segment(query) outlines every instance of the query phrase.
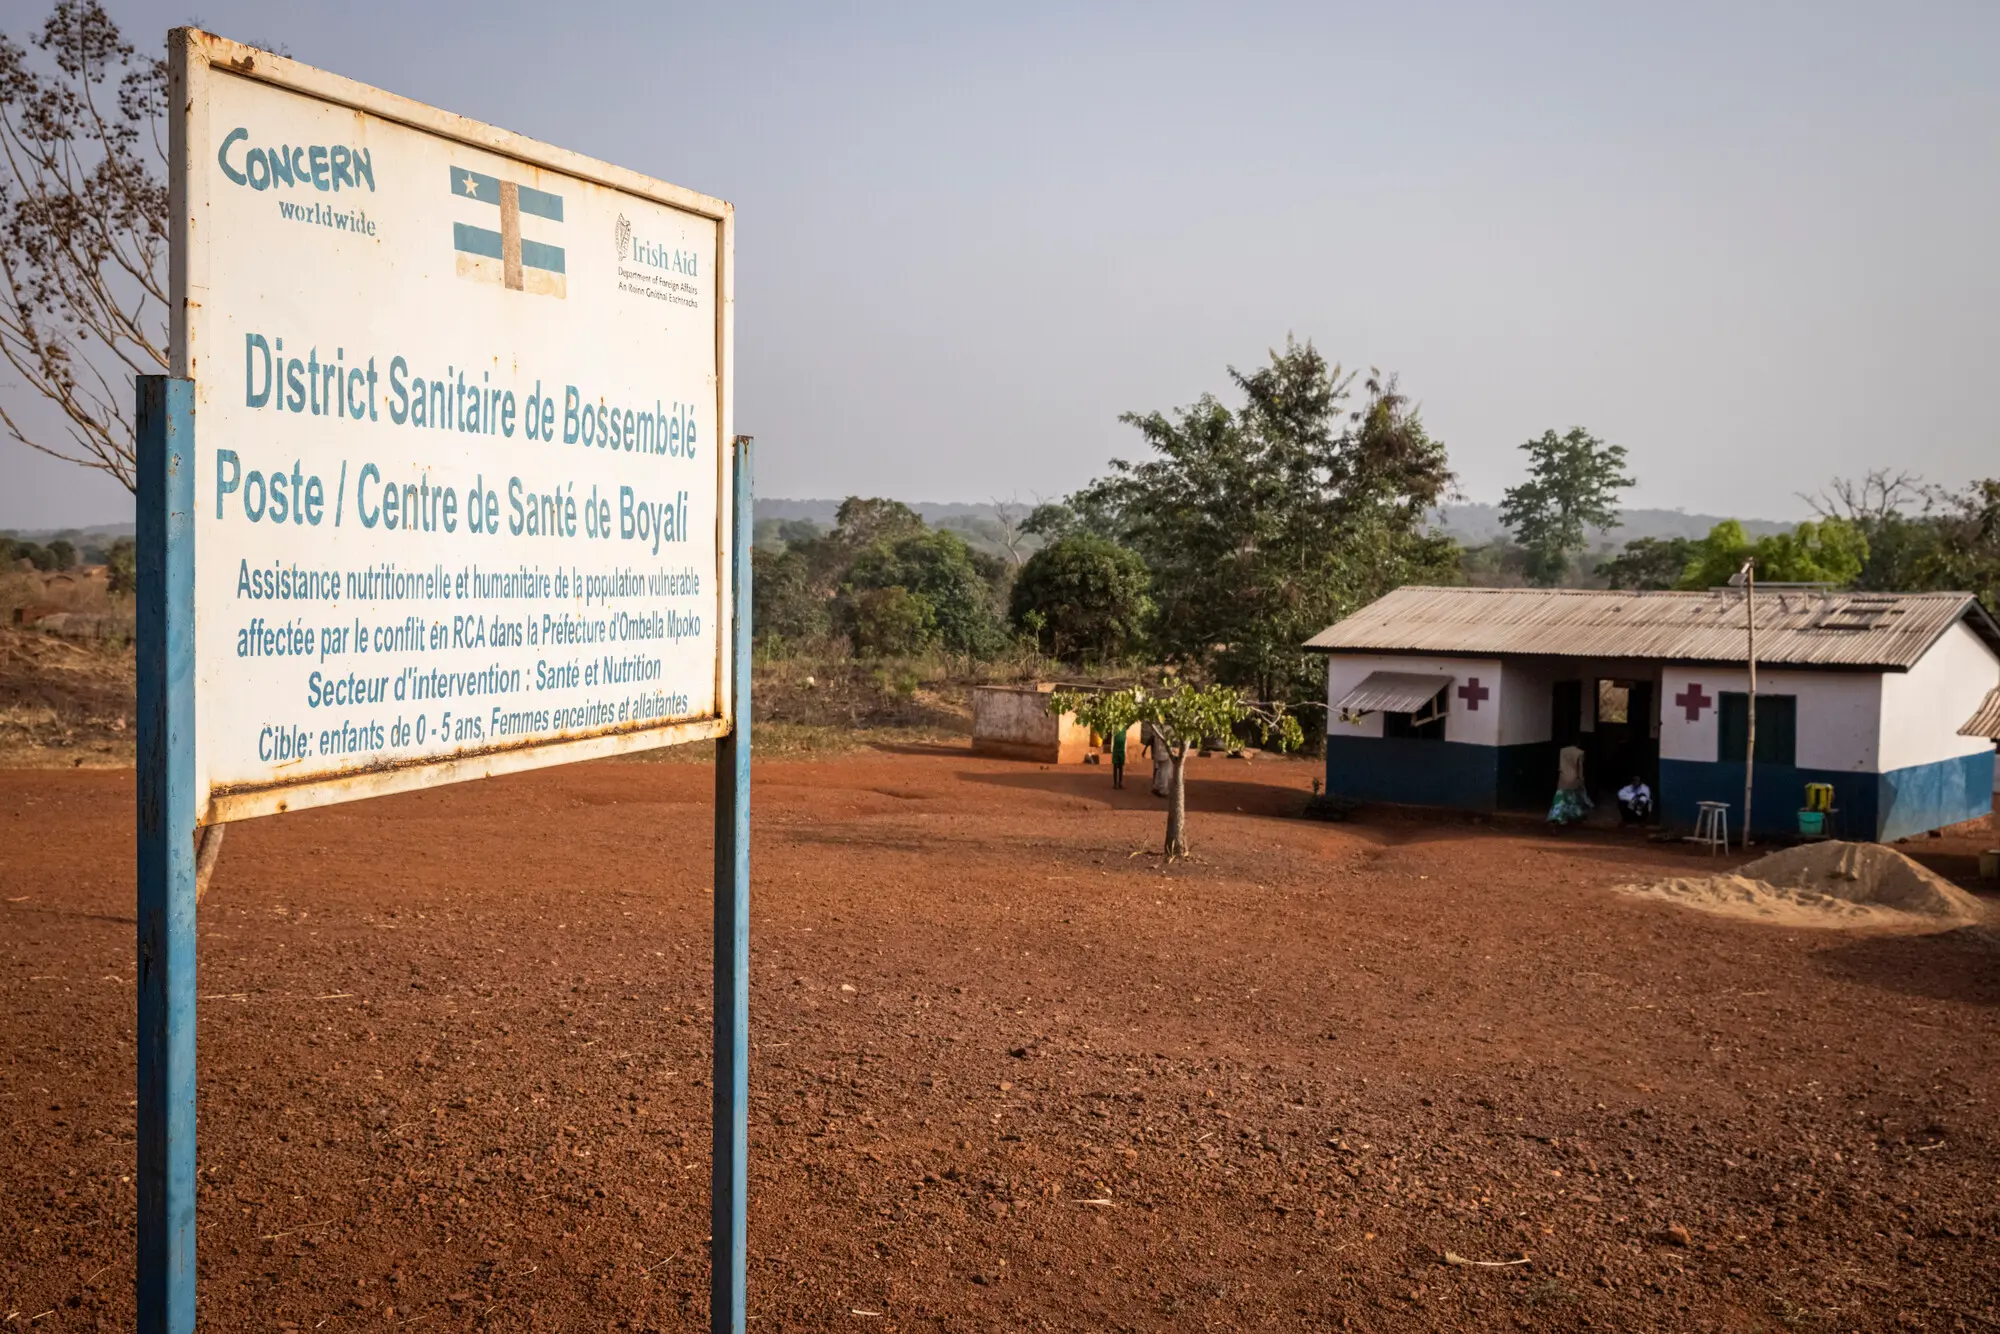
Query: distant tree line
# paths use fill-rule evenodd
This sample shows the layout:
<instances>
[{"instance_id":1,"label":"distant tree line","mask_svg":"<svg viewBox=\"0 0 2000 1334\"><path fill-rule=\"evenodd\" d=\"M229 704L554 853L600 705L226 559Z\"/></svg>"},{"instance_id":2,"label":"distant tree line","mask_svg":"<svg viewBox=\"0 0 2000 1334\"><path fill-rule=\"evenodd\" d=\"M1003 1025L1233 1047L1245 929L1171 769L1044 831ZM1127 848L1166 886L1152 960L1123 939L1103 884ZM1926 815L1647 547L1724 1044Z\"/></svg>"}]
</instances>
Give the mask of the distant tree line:
<instances>
[{"instance_id":1,"label":"distant tree line","mask_svg":"<svg viewBox=\"0 0 2000 1334\"><path fill-rule=\"evenodd\" d=\"M1753 539L1738 520L1721 521L1703 538L1640 538L1609 548L1629 476L1626 450L1578 426L1525 441L1527 478L1505 492L1500 512L1515 541L1463 550L1431 520L1455 486L1446 451L1392 375L1349 373L1291 338L1254 371L1229 370L1233 402L1206 394L1185 408L1124 415L1147 449L1137 460L1114 460L1107 475L1058 501L934 528L901 502L849 497L829 531L803 519L759 524L755 593L758 634L767 653L836 640L861 658L941 652L977 659L1025 649L1074 666L1144 663L1280 705L1318 699L1323 673L1301 646L1321 629L1404 583L1519 583L1640 589L1703 588L1725 582L1750 559L1762 580L1884 590L1963 589L2000 603L2000 479L1948 491L1904 474L1875 473L1812 498L1817 518Z\"/></svg>"},{"instance_id":2,"label":"distant tree line","mask_svg":"<svg viewBox=\"0 0 2000 1334\"><path fill-rule=\"evenodd\" d=\"M953 530L929 527L907 504L887 499L850 497L839 506L834 529L825 532L809 520L781 521L757 548L753 590L755 626L765 649L774 653L843 636L857 655L871 657L908 656L936 650L973 657L992 656L1009 642L1002 615L1013 571L1006 561L973 548Z\"/></svg>"},{"instance_id":3,"label":"distant tree line","mask_svg":"<svg viewBox=\"0 0 2000 1334\"><path fill-rule=\"evenodd\" d=\"M67 571L82 565L104 565L108 567L111 592L133 592L136 586L136 549L132 537L122 537L106 542L65 535L55 536L47 544L0 533L0 570L12 568L25 561L32 569L43 572Z\"/></svg>"},{"instance_id":4,"label":"distant tree line","mask_svg":"<svg viewBox=\"0 0 2000 1334\"><path fill-rule=\"evenodd\" d=\"M1736 520L1721 522L1704 538L1637 539L1595 571L1613 589L1705 588L1722 584L1750 559L1761 581L1818 583L1865 591L1966 591L1990 607L2000 606L2000 478L1979 479L1955 490L1928 484L1912 474L1876 470L1859 479L1839 479L1810 501L1819 517L1797 525L1794 531L1750 539Z\"/></svg>"},{"instance_id":5,"label":"distant tree line","mask_svg":"<svg viewBox=\"0 0 2000 1334\"><path fill-rule=\"evenodd\" d=\"M1403 582L1454 579L1459 549L1427 521L1453 483L1445 452L1393 378L1373 371L1364 379L1328 363L1312 344L1289 340L1264 367L1230 374L1239 401L1229 405L1208 394L1185 408L1125 415L1149 450L1140 461L1114 460L1110 474L1060 501L1039 505L1018 524L1019 538L999 557L974 549L952 530L928 528L910 508L892 501L849 498L830 532L797 520L772 524L761 533L755 588L757 625L767 651L837 636L864 657L940 649L978 657L1020 645L1075 665L1139 660L1177 667L1273 701L1317 697L1317 673L1300 646L1326 625Z\"/></svg>"}]
</instances>

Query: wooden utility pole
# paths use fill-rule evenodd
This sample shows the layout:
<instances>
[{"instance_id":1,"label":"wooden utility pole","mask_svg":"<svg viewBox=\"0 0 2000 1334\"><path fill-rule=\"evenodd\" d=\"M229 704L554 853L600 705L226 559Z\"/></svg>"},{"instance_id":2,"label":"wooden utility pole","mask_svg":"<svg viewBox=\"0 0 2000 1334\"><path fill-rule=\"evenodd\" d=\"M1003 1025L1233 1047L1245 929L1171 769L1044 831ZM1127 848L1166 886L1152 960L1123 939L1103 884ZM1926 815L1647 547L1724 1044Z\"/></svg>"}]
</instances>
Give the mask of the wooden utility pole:
<instances>
[{"instance_id":1,"label":"wooden utility pole","mask_svg":"<svg viewBox=\"0 0 2000 1334\"><path fill-rule=\"evenodd\" d=\"M1754 562L1747 559L1742 568L1746 601L1746 634L1748 678L1744 805L1741 846L1746 849L1750 846L1757 708L1757 675Z\"/></svg>"}]
</instances>

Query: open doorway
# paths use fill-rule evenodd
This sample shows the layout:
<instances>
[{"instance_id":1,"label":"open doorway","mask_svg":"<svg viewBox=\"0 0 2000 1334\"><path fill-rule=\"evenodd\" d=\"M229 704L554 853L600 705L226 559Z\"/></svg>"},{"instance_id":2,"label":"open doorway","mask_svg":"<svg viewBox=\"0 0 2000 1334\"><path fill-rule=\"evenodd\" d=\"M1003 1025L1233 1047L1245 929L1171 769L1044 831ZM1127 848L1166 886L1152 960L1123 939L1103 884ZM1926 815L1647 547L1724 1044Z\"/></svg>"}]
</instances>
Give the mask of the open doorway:
<instances>
[{"instance_id":1,"label":"open doorway","mask_svg":"<svg viewBox=\"0 0 2000 1334\"><path fill-rule=\"evenodd\" d=\"M1657 793L1658 789L1658 738L1654 720L1654 687L1652 681L1599 679L1595 684L1597 709L1593 785L1610 794L1637 776Z\"/></svg>"},{"instance_id":2,"label":"open doorway","mask_svg":"<svg viewBox=\"0 0 2000 1334\"><path fill-rule=\"evenodd\" d=\"M1593 799L1601 803L1614 799L1616 791L1637 775L1658 793L1658 736L1655 721L1655 686L1649 679L1594 678L1553 682L1551 736L1558 751L1567 746L1578 746L1585 754L1586 782Z\"/></svg>"}]
</instances>

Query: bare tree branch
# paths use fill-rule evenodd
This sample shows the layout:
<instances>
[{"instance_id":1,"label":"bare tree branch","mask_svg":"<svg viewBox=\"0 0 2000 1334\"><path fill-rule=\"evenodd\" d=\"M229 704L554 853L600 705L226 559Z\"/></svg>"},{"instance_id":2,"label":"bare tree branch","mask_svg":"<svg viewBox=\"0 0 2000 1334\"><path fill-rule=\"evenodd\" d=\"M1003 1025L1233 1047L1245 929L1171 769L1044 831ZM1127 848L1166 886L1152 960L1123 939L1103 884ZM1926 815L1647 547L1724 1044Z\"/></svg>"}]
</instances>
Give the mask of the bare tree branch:
<instances>
[{"instance_id":1,"label":"bare tree branch","mask_svg":"<svg viewBox=\"0 0 2000 1334\"><path fill-rule=\"evenodd\" d=\"M1944 496L1941 488L1924 482L1918 473L1877 468L1858 479L1836 477L1818 494L1798 493L1820 518L1840 518L1866 528L1910 507L1916 507L1921 514L1930 512Z\"/></svg>"},{"instance_id":2,"label":"bare tree branch","mask_svg":"<svg viewBox=\"0 0 2000 1334\"><path fill-rule=\"evenodd\" d=\"M1006 553L1009 564L1018 569L1026 559L1023 549L1028 534L1022 529L1030 510L1017 500L1002 501L995 497L991 499L997 533L996 539Z\"/></svg>"},{"instance_id":3,"label":"bare tree branch","mask_svg":"<svg viewBox=\"0 0 2000 1334\"><path fill-rule=\"evenodd\" d=\"M130 489L136 485L129 385L131 377L168 367L166 266L168 227L162 132L166 76L164 60L139 57L97 0L57 0L29 49L0 34L0 353L28 391L55 407L58 426L37 426L18 403L0 407L0 425L18 443L51 456L109 473Z\"/></svg>"}]
</instances>

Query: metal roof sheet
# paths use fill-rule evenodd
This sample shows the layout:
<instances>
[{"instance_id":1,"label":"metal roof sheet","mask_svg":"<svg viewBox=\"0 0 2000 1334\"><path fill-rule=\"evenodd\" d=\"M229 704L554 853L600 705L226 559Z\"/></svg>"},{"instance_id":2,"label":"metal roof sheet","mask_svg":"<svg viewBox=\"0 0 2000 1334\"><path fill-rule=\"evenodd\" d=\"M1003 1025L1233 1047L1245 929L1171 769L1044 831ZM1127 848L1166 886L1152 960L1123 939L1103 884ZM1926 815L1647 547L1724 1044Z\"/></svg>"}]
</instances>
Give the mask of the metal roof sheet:
<instances>
[{"instance_id":1,"label":"metal roof sheet","mask_svg":"<svg viewBox=\"0 0 2000 1334\"><path fill-rule=\"evenodd\" d=\"M1463 588L1412 585L1395 590L1318 634L1304 646L1309 650L1334 653L1373 652L1623 658L1722 663L1746 662L1744 597L1740 590L1664 591ZM1952 624L1963 618L2000 656L2000 625L1967 593L1857 593L1775 587L1756 594L1757 652L1759 664L1908 670Z\"/></svg>"},{"instance_id":2,"label":"metal roof sheet","mask_svg":"<svg viewBox=\"0 0 2000 1334\"><path fill-rule=\"evenodd\" d=\"M1336 715L1357 715L1370 712L1414 713L1424 708L1454 680L1450 675L1376 671L1371 673L1333 706Z\"/></svg>"},{"instance_id":3,"label":"metal roof sheet","mask_svg":"<svg viewBox=\"0 0 2000 1334\"><path fill-rule=\"evenodd\" d=\"M1970 737L1983 737L2000 741L2000 686L1988 693L1979 709L1958 730L1958 734Z\"/></svg>"}]
</instances>

